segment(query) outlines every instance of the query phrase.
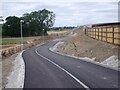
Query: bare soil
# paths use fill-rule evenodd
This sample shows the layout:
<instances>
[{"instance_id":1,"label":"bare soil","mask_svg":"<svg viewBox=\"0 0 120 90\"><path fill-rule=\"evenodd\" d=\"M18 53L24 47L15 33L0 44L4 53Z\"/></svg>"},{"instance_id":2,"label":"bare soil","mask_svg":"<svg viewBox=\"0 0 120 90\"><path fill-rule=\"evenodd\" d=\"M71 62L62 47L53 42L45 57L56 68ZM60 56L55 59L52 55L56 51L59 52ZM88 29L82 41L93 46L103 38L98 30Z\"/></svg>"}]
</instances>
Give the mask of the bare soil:
<instances>
[{"instance_id":1,"label":"bare soil","mask_svg":"<svg viewBox=\"0 0 120 90\"><path fill-rule=\"evenodd\" d=\"M57 49L58 52L61 52L65 54L72 55L76 56L83 57L95 58L96 61L101 62L113 55L117 55L118 57L118 46L114 45L101 41L99 41L95 39L89 37L85 35L83 29L77 29L73 31L73 35L69 35L68 38L67 37L64 43L65 44L60 45ZM76 36L75 34L76 32Z\"/></svg>"}]
</instances>

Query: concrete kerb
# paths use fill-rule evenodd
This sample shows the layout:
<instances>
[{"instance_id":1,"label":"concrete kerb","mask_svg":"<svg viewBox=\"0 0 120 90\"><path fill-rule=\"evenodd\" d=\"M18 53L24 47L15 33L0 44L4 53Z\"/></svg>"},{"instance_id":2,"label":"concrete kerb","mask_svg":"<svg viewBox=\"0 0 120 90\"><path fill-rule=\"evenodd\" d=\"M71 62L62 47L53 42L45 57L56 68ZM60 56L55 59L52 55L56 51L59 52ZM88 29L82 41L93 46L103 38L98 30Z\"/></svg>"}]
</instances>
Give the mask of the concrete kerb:
<instances>
[{"instance_id":1,"label":"concrete kerb","mask_svg":"<svg viewBox=\"0 0 120 90\"><path fill-rule=\"evenodd\" d=\"M21 88L22 89L24 85L24 81L25 71L25 65L24 61L22 57L22 53L25 51L21 51L23 52L19 53L17 57L15 58L13 70L10 75L11 76L7 77L8 81L8 83L5 88Z\"/></svg>"}]
</instances>

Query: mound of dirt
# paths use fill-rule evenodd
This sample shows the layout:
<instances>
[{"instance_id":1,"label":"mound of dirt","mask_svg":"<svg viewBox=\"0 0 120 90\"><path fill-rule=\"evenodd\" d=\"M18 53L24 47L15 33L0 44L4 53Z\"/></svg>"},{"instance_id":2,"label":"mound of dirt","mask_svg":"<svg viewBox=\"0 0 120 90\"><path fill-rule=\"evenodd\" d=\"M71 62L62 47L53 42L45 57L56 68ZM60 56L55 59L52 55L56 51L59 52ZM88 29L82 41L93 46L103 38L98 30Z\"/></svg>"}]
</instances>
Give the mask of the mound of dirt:
<instances>
[{"instance_id":1,"label":"mound of dirt","mask_svg":"<svg viewBox=\"0 0 120 90\"><path fill-rule=\"evenodd\" d=\"M64 42L64 44L63 44L59 46L58 45L57 51L60 52L64 53L65 54L72 55L76 56L83 57L95 58L96 61L101 62L113 55L118 56L118 46L114 45L104 42L91 38L85 35L83 29L75 29L72 34L68 36Z\"/></svg>"}]
</instances>

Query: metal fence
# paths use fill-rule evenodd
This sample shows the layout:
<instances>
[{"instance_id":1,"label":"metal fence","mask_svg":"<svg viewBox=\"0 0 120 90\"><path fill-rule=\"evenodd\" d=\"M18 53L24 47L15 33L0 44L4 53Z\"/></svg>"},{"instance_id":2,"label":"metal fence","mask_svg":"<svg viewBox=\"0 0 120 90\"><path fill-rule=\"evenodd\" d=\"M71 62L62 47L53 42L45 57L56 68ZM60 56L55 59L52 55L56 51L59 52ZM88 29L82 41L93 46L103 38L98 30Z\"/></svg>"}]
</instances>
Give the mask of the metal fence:
<instances>
[{"instance_id":1,"label":"metal fence","mask_svg":"<svg viewBox=\"0 0 120 90\"><path fill-rule=\"evenodd\" d=\"M103 41L117 45L120 45L120 27L116 26L108 26L110 27L106 26L107 27L103 26L105 27L95 27L86 29L85 32L86 35L95 39Z\"/></svg>"}]
</instances>

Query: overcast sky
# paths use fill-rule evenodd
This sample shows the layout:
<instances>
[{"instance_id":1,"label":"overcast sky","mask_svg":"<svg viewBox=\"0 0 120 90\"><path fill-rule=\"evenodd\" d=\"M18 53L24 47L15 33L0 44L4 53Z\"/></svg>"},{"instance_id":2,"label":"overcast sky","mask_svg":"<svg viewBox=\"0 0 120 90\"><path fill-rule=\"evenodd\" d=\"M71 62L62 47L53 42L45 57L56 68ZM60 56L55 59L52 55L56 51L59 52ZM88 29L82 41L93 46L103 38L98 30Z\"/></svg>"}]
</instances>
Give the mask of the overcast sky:
<instances>
[{"instance_id":1,"label":"overcast sky","mask_svg":"<svg viewBox=\"0 0 120 90\"><path fill-rule=\"evenodd\" d=\"M45 8L49 10L54 12L56 15L56 19L54 27L55 26L74 26L88 24L98 23L109 22L114 22L118 21L118 1L120 0L3 0L1 4L0 2L0 9L1 7L0 15L1 15L5 18L9 16L16 16L20 17L21 16L25 13L31 13L29 12L40 10Z\"/></svg>"}]
</instances>

